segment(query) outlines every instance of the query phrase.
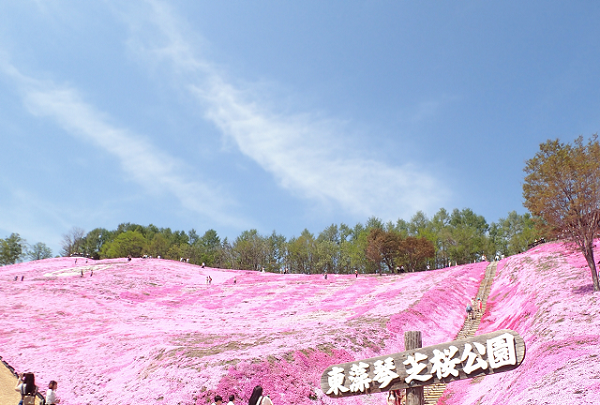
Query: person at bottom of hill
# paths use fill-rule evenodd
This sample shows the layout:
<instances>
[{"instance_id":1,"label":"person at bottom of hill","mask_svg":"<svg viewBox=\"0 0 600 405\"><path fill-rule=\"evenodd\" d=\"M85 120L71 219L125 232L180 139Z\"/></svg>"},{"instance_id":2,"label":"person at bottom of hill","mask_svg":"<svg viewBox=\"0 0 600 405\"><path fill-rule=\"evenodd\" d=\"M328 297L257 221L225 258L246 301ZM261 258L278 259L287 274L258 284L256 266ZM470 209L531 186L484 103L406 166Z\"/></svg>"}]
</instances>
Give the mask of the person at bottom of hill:
<instances>
[{"instance_id":1,"label":"person at bottom of hill","mask_svg":"<svg viewBox=\"0 0 600 405\"><path fill-rule=\"evenodd\" d=\"M405 397L405 391L403 390L390 390L389 392L388 390L387 401L387 405L405 405L406 398Z\"/></svg>"},{"instance_id":2,"label":"person at bottom of hill","mask_svg":"<svg viewBox=\"0 0 600 405\"><path fill-rule=\"evenodd\" d=\"M482 313L482 301L480 297L476 300L478 300L478 309L479 313Z\"/></svg>"},{"instance_id":3,"label":"person at bottom of hill","mask_svg":"<svg viewBox=\"0 0 600 405\"><path fill-rule=\"evenodd\" d=\"M272 401L270 400L269 396L263 396L263 388L259 385L257 385L254 389L250 398L249 401L248 405L273 405Z\"/></svg>"},{"instance_id":4,"label":"person at bottom of hill","mask_svg":"<svg viewBox=\"0 0 600 405\"><path fill-rule=\"evenodd\" d=\"M467 313L468 319L472 319L473 312L473 308L472 307L471 302L468 302L466 307L466 311Z\"/></svg>"},{"instance_id":5,"label":"person at bottom of hill","mask_svg":"<svg viewBox=\"0 0 600 405\"><path fill-rule=\"evenodd\" d=\"M235 405L234 403L235 399L235 395L231 394L230 396L229 394L229 401L227 405Z\"/></svg>"},{"instance_id":6,"label":"person at bottom of hill","mask_svg":"<svg viewBox=\"0 0 600 405\"><path fill-rule=\"evenodd\" d=\"M210 405L222 405L222 403L223 401L221 396L220 395L216 395L214 398L214 402Z\"/></svg>"},{"instance_id":7,"label":"person at bottom of hill","mask_svg":"<svg viewBox=\"0 0 600 405\"><path fill-rule=\"evenodd\" d=\"M37 392L37 388L35 385L35 377L33 373L23 373L16 386L14 390L20 392L21 398L19 405L34 405Z\"/></svg>"},{"instance_id":8,"label":"person at bottom of hill","mask_svg":"<svg viewBox=\"0 0 600 405\"><path fill-rule=\"evenodd\" d=\"M60 399L56 396L57 382L53 380L49 382L48 389L46 393L45 404L48 405L55 405L59 403L60 403Z\"/></svg>"}]
</instances>

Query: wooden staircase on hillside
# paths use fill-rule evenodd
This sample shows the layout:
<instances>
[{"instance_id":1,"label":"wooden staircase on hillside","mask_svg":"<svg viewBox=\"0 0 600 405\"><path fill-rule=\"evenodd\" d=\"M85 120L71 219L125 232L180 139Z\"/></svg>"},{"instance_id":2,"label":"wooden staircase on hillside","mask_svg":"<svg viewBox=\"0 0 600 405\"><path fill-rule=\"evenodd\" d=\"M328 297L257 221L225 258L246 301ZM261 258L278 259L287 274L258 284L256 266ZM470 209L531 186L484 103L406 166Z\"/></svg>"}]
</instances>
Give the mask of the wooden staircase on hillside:
<instances>
[{"instance_id":1,"label":"wooden staircase on hillside","mask_svg":"<svg viewBox=\"0 0 600 405\"><path fill-rule=\"evenodd\" d=\"M497 262L492 262L487 266L484 278L481 284L476 298L482 298L482 312L480 313L477 309L477 302L474 311L475 317L472 319L466 319L461 329L458 333L455 339L462 339L474 336L479 327L481 318L486 309L487 301L491 288L492 283L496 273ZM447 384L433 384L424 387L424 397L426 405L432 405L436 404L443 393Z\"/></svg>"}]
</instances>

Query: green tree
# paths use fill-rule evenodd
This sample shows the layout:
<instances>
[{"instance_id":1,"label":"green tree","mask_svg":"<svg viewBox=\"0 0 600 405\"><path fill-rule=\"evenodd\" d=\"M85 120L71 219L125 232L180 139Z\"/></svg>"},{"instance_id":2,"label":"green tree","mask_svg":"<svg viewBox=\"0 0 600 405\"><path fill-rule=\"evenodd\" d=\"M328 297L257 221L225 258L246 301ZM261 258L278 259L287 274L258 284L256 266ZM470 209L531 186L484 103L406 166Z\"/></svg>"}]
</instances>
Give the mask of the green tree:
<instances>
[{"instance_id":1,"label":"green tree","mask_svg":"<svg viewBox=\"0 0 600 405\"><path fill-rule=\"evenodd\" d=\"M273 231L271 235L264 240L265 258L264 268L265 267L267 271L277 271L284 265L287 254L287 245L285 236L280 235Z\"/></svg>"},{"instance_id":2,"label":"green tree","mask_svg":"<svg viewBox=\"0 0 600 405\"><path fill-rule=\"evenodd\" d=\"M215 266L222 268L235 268L235 258L233 252L233 248L227 237L225 237L222 242L220 247L218 251L217 260Z\"/></svg>"},{"instance_id":3,"label":"green tree","mask_svg":"<svg viewBox=\"0 0 600 405\"><path fill-rule=\"evenodd\" d=\"M450 233L447 229L450 225L450 215L446 209L442 208L431 218L431 226L432 232L435 236L435 238L431 240L435 248L435 268L439 268L446 267L449 262L449 249L451 244Z\"/></svg>"},{"instance_id":4,"label":"green tree","mask_svg":"<svg viewBox=\"0 0 600 405\"><path fill-rule=\"evenodd\" d=\"M114 240L103 247L102 256L108 258L115 258L131 256L134 257L141 257L147 249L147 241L141 232L133 231L127 231L118 235Z\"/></svg>"},{"instance_id":5,"label":"green tree","mask_svg":"<svg viewBox=\"0 0 600 405\"><path fill-rule=\"evenodd\" d=\"M593 249L594 239L600 234L600 146L597 135L593 135L586 144L581 136L574 141L573 145L562 143L557 140L549 140L540 145L540 149L535 156L527 161L524 170L526 174L523 186L524 205L537 219L541 229L551 235L565 239L575 244L583 254L591 271L593 287L596 292L600 290Z\"/></svg>"},{"instance_id":6,"label":"green tree","mask_svg":"<svg viewBox=\"0 0 600 405\"><path fill-rule=\"evenodd\" d=\"M305 229L299 237L291 239L288 244L288 261L291 272L309 274L318 272L315 264L316 242L313 234L306 229Z\"/></svg>"},{"instance_id":7,"label":"green tree","mask_svg":"<svg viewBox=\"0 0 600 405\"><path fill-rule=\"evenodd\" d=\"M353 272L352 261L352 254L353 244L352 237L353 233L351 228L347 224L341 223L339 229L339 251L338 272L348 274Z\"/></svg>"},{"instance_id":8,"label":"green tree","mask_svg":"<svg viewBox=\"0 0 600 405\"><path fill-rule=\"evenodd\" d=\"M103 245L110 240L114 239L114 232L111 232L106 229L102 228L95 228L86 235L81 242L80 246L83 253L95 259L99 259L101 250Z\"/></svg>"},{"instance_id":9,"label":"green tree","mask_svg":"<svg viewBox=\"0 0 600 405\"><path fill-rule=\"evenodd\" d=\"M319 271L326 271L329 273L339 273L340 245L341 242L339 229L336 224L332 224L320 233L316 240L316 266Z\"/></svg>"},{"instance_id":10,"label":"green tree","mask_svg":"<svg viewBox=\"0 0 600 405\"><path fill-rule=\"evenodd\" d=\"M260 270L266 263L266 248L264 239L255 228L250 230L244 231L234 241L232 249L236 264L236 268L248 270Z\"/></svg>"},{"instance_id":11,"label":"green tree","mask_svg":"<svg viewBox=\"0 0 600 405\"><path fill-rule=\"evenodd\" d=\"M526 213L521 215L515 211L511 211L506 218L501 218L497 223L493 223L490 228L490 238L495 247L497 252L506 256L517 254L526 251L529 245L539 238L539 232L535 226L535 223L530 213Z\"/></svg>"},{"instance_id":12,"label":"green tree","mask_svg":"<svg viewBox=\"0 0 600 405\"><path fill-rule=\"evenodd\" d=\"M169 241L160 233L155 233L150 242L148 249L150 256L156 257L167 258L167 254L170 248Z\"/></svg>"},{"instance_id":13,"label":"green tree","mask_svg":"<svg viewBox=\"0 0 600 405\"><path fill-rule=\"evenodd\" d=\"M36 260L40 260L47 259L52 257L52 252L50 248L45 244L41 242L39 242L31 246L31 248L27 250L27 257L32 261Z\"/></svg>"},{"instance_id":14,"label":"green tree","mask_svg":"<svg viewBox=\"0 0 600 405\"><path fill-rule=\"evenodd\" d=\"M20 237L19 233L11 233L11 235L5 239L0 239L0 265L7 265L14 264L22 260L26 252L26 241Z\"/></svg>"},{"instance_id":15,"label":"green tree","mask_svg":"<svg viewBox=\"0 0 600 405\"><path fill-rule=\"evenodd\" d=\"M462 210L454 209L449 219L449 225L442 231L442 235L448 247L448 255L450 260L462 264L472 262L478 259L487 252L489 247L487 235L489 227L484 217L476 214L470 209L466 208Z\"/></svg>"},{"instance_id":16,"label":"green tree","mask_svg":"<svg viewBox=\"0 0 600 405\"><path fill-rule=\"evenodd\" d=\"M214 229L208 229L204 234L199 241L202 247L202 254L200 263L204 263L209 266L214 266L220 253L221 247L221 242L219 237L217 233Z\"/></svg>"}]
</instances>

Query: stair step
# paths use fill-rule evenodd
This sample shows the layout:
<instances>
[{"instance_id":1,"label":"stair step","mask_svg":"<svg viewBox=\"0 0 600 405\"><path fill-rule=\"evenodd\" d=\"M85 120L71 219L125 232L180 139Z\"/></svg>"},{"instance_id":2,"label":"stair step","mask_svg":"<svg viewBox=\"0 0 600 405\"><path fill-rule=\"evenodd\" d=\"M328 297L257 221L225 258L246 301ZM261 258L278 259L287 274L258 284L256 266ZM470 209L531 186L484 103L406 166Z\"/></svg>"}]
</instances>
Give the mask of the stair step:
<instances>
[{"instance_id":1,"label":"stair step","mask_svg":"<svg viewBox=\"0 0 600 405\"><path fill-rule=\"evenodd\" d=\"M491 262L486 269L484 278L479 288L477 296L481 298L483 302L482 306L483 310L483 313L476 313L474 319L467 319L455 338L460 339L474 336L475 332L478 330L482 316L486 309L487 299L491 290L491 284L495 275L497 266L497 262ZM436 384L424 387L424 394L425 404L432 405L436 404L446 388L446 384ZM480 377L477 377L479 382L484 376Z\"/></svg>"}]
</instances>

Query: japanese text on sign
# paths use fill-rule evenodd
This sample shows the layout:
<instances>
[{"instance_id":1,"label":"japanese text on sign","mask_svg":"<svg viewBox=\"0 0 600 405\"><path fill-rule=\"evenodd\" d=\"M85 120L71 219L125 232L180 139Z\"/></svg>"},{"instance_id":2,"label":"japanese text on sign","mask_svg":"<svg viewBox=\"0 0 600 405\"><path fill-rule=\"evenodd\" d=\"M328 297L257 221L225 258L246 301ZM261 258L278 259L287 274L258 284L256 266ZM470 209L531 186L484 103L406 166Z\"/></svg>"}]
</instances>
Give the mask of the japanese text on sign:
<instances>
[{"instance_id":1,"label":"japanese text on sign","mask_svg":"<svg viewBox=\"0 0 600 405\"><path fill-rule=\"evenodd\" d=\"M495 333L449 343L384 357L359 361L333 367L323 375L323 388L327 395L340 396L355 393L365 393L371 389L378 391L388 390L392 386L402 386L425 385L449 378L453 379L470 378L472 374L492 373L497 369L507 366L516 366L522 361L524 354L524 342L522 354L519 358L516 348L517 344L515 336L522 342L522 338L512 331L498 331L503 333Z\"/></svg>"}]
</instances>

